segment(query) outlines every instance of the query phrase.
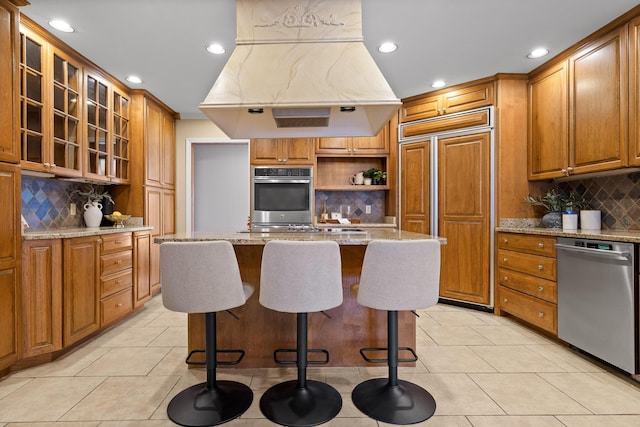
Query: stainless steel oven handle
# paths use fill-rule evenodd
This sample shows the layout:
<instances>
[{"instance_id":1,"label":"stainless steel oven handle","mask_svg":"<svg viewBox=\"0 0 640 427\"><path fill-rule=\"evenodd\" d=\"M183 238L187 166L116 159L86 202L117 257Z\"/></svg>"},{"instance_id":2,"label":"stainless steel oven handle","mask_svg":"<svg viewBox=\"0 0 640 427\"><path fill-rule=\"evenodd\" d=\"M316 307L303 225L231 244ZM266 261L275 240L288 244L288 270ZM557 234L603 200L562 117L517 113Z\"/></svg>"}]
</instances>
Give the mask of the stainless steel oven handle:
<instances>
[{"instance_id":1,"label":"stainless steel oven handle","mask_svg":"<svg viewBox=\"0 0 640 427\"><path fill-rule=\"evenodd\" d=\"M311 183L311 179L283 179L261 178L256 178L258 177L254 178L253 179L255 183L273 183L277 184L294 183L307 184Z\"/></svg>"},{"instance_id":2,"label":"stainless steel oven handle","mask_svg":"<svg viewBox=\"0 0 640 427\"><path fill-rule=\"evenodd\" d=\"M560 244L556 243L555 245L556 249L560 250L564 250L570 252L577 252L584 253L596 256L616 259L623 260L628 260L631 258L631 254L628 252L605 250L579 247Z\"/></svg>"}]
</instances>

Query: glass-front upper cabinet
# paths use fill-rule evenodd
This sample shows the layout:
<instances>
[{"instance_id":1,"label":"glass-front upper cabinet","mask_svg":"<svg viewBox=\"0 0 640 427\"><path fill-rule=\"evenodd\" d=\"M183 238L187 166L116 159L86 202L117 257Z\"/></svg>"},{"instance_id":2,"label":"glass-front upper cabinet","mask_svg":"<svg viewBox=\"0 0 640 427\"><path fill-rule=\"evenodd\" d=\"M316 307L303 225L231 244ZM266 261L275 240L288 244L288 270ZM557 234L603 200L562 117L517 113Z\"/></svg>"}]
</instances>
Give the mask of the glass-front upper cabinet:
<instances>
[{"instance_id":1,"label":"glass-front upper cabinet","mask_svg":"<svg viewBox=\"0 0 640 427\"><path fill-rule=\"evenodd\" d=\"M87 74L86 79L86 97L85 101L86 109L86 136L87 160L85 170L86 177L102 181L110 181L109 160L109 147L108 145L111 141L108 119L109 115L109 88L108 83L100 78L93 75Z\"/></svg>"},{"instance_id":2,"label":"glass-front upper cabinet","mask_svg":"<svg viewBox=\"0 0 640 427\"><path fill-rule=\"evenodd\" d=\"M112 128L113 140L111 154L111 178L112 182L123 183L128 183L129 179L129 111L130 99L115 89L113 91L113 130Z\"/></svg>"},{"instance_id":3,"label":"glass-front upper cabinet","mask_svg":"<svg viewBox=\"0 0 640 427\"><path fill-rule=\"evenodd\" d=\"M53 118L52 159L57 174L76 176L81 176L82 172L81 140L80 136L81 108L80 96L82 79L81 68L60 52L53 52ZM64 169L64 173L58 169Z\"/></svg>"},{"instance_id":4,"label":"glass-front upper cabinet","mask_svg":"<svg viewBox=\"0 0 640 427\"><path fill-rule=\"evenodd\" d=\"M45 124L44 120L45 84L44 67L46 48L42 41L36 37L20 33L20 40L20 140L21 159L23 166L30 169L43 170L47 161L45 143Z\"/></svg>"},{"instance_id":5,"label":"glass-front upper cabinet","mask_svg":"<svg viewBox=\"0 0 640 427\"><path fill-rule=\"evenodd\" d=\"M20 35L20 97L21 161L23 169L52 173L62 176L77 177L82 175L80 126L81 114L80 96L81 90L81 66L35 34L23 28Z\"/></svg>"}]
</instances>

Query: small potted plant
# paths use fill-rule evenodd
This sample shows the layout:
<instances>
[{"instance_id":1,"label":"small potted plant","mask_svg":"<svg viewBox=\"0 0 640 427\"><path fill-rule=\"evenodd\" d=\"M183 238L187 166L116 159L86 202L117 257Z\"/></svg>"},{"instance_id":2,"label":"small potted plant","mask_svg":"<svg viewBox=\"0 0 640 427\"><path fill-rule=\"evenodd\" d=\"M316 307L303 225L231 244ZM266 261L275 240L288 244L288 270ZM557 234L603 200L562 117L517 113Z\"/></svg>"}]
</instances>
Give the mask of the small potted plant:
<instances>
[{"instance_id":1,"label":"small potted plant","mask_svg":"<svg viewBox=\"0 0 640 427\"><path fill-rule=\"evenodd\" d=\"M92 228L99 227L102 220L102 201L106 200L112 204L115 204L111 196L107 191L99 192L98 185L90 184L83 189L76 190L71 194L77 194L86 198L83 207L84 211L83 218L84 216L85 225Z\"/></svg>"},{"instance_id":2,"label":"small potted plant","mask_svg":"<svg viewBox=\"0 0 640 427\"><path fill-rule=\"evenodd\" d=\"M387 175L386 171L381 171L383 170L376 169L373 173L373 183L375 184L379 184L383 185L386 181L387 177Z\"/></svg>"},{"instance_id":3,"label":"small potted plant","mask_svg":"<svg viewBox=\"0 0 640 427\"><path fill-rule=\"evenodd\" d=\"M546 211L545 215L542 218L542 225L548 228L560 228L562 225L562 213L565 209L567 205L567 197L553 189L551 189L544 194L536 196L536 197L529 195L524 198L523 203L527 203L536 206L544 207Z\"/></svg>"}]
</instances>

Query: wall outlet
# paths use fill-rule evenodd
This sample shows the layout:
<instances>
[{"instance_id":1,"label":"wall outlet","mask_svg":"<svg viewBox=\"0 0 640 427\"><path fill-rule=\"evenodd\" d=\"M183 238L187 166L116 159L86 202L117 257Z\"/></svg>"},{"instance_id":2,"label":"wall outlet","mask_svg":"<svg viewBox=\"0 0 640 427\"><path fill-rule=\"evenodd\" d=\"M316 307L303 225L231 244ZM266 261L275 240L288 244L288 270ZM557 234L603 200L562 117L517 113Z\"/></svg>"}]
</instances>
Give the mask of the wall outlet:
<instances>
[{"instance_id":1,"label":"wall outlet","mask_svg":"<svg viewBox=\"0 0 640 427\"><path fill-rule=\"evenodd\" d=\"M371 214L371 205L366 205L365 208L365 214Z\"/></svg>"},{"instance_id":2,"label":"wall outlet","mask_svg":"<svg viewBox=\"0 0 640 427\"><path fill-rule=\"evenodd\" d=\"M76 214L76 205L75 203L71 203L69 207L69 215L71 216L75 216Z\"/></svg>"}]
</instances>

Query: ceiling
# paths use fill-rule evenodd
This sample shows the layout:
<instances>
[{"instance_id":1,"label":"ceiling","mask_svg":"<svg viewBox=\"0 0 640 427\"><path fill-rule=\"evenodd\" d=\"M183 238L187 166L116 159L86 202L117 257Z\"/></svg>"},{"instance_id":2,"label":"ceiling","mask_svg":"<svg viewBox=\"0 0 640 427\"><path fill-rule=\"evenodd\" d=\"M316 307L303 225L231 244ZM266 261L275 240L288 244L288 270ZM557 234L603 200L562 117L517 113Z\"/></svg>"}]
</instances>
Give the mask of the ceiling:
<instances>
[{"instance_id":1,"label":"ceiling","mask_svg":"<svg viewBox=\"0 0 640 427\"><path fill-rule=\"evenodd\" d=\"M497 73L526 73L637 5L637 0L362 0L363 30L365 44L397 96L402 98L431 91L431 82L441 78L451 85L493 75ZM143 78L143 84L127 86L148 90L186 119L206 118L198 109L233 50L236 35L235 0L29 0L30 5L21 8L21 12L29 17L121 81L131 73ZM46 23L52 19L65 19L75 28L76 32L68 34L51 29ZM550 50L550 56L534 60L524 58L529 51L541 45ZM388 40L394 40L400 47L393 54L377 53L377 45ZM226 49L225 55L215 56L204 50L211 41L221 43Z\"/></svg>"}]
</instances>

